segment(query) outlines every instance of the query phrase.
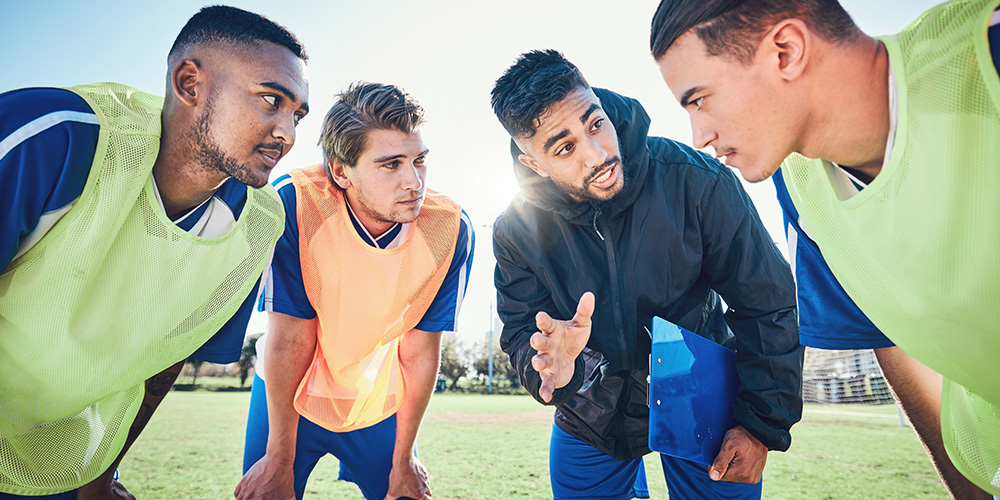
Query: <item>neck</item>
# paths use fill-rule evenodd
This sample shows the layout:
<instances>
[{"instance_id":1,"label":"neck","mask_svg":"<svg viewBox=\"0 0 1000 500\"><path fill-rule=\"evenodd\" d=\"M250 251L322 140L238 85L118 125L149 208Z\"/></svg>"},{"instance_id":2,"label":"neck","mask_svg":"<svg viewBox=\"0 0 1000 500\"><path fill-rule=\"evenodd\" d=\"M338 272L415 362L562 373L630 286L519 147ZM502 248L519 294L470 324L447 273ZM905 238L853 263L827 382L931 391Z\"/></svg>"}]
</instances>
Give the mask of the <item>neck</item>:
<instances>
[{"instance_id":1,"label":"neck","mask_svg":"<svg viewBox=\"0 0 1000 500\"><path fill-rule=\"evenodd\" d=\"M190 146L183 138L174 136L176 132L167 126L166 119L163 119L160 148L153 167L153 174L167 217L173 220L211 197L228 177L225 173L208 169L193 157Z\"/></svg>"},{"instance_id":2,"label":"neck","mask_svg":"<svg viewBox=\"0 0 1000 500\"><path fill-rule=\"evenodd\" d=\"M874 38L862 36L861 40L842 46L827 45L821 56L827 60L813 76L816 80L816 93L810 101L814 103L809 111L808 129L796 151L808 157L826 159L859 173L861 177L870 180L877 176L882 167L890 126L888 83L889 62L885 47Z\"/></svg>"},{"instance_id":3,"label":"neck","mask_svg":"<svg viewBox=\"0 0 1000 500\"><path fill-rule=\"evenodd\" d=\"M376 239L390 229L395 223L378 219L369 215L364 206L356 199L352 190L345 190L345 199L348 206L355 219L360 223L371 236Z\"/></svg>"}]
</instances>

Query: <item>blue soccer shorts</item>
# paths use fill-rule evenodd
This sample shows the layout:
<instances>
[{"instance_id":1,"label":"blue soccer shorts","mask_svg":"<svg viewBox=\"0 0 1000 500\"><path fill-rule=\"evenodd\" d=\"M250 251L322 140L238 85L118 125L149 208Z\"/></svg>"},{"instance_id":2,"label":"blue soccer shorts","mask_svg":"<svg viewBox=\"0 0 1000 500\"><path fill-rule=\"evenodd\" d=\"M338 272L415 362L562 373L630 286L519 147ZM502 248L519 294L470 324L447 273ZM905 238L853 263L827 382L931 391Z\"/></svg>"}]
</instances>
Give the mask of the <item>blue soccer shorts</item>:
<instances>
[{"instance_id":1,"label":"blue soccer shorts","mask_svg":"<svg viewBox=\"0 0 1000 500\"><path fill-rule=\"evenodd\" d=\"M334 455L350 473L350 480L358 485L366 499L382 500L388 492L388 482L396 433L396 417L393 415L385 420L367 428L341 433L329 431L300 416L297 431L295 460L293 466L295 498L302 500L308 477L320 459L327 454ZM265 453L268 434L268 423L265 382L255 375L251 392L251 400L246 433L243 466L244 475Z\"/></svg>"},{"instance_id":2,"label":"blue soccer shorts","mask_svg":"<svg viewBox=\"0 0 1000 500\"><path fill-rule=\"evenodd\" d=\"M554 500L628 500L632 498L648 498L642 459L619 461L553 425L550 446L550 477ZM671 500L759 500L761 496L761 483L753 485L710 480L707 466L666 455L660 454L665 479Z\"/></svg>"}]
</instances>

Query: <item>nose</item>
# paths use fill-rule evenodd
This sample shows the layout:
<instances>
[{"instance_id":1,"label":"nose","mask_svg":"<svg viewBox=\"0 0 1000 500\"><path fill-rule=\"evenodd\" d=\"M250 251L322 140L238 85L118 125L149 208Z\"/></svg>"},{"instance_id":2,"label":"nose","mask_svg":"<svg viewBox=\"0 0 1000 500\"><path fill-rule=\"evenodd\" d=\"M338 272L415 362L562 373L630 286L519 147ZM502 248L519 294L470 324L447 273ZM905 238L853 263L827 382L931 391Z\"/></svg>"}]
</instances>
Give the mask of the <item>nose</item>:
<instances>
[{"instance_id":1,"label":"nose","mask_svg":"<svg viewBox=\"0 0 1000 500\"><path fill-rule=\"evenodd\" d=\"M584 149L586 166L591 169L598 168L603 165L607 161L609 154L607 150L597 137L592 137L581 143Z\"/></svg>"},{"instance_id":2,"label":"nose","mask_svg":"<svg viewBox=\"0 0 1000 500\"><path fill-rule=\"evenodd\" d=\"M411 162L405 169L402 185L403 189L409 191L418 191L423 187L425 172L425 167L421 166L418 166Z\"/></svg>"},{"instance_id":3,"label":"nose","mask_svg":"<svg viewBox=\"0 0 1000 500\"><path fill-rule=\"evenodd\" d=\"M294 115L289 114L280 118L272 130L272 135L274 139L284 144L286 151L291 148L295 141L296 135L295 136L296 123Z\"/></svg>"},{"instance_id":4,"label":"nose","mask_svg":"<svg viewBox=\"0 0 1000 500\"><path fill-rule=\"evenodd\" d=\"M692 142L696 149L701 149L710 146L717 139L717 135L712 127L709 126L704 118L700 118L695 114L691 112Z\"/></svg>"}]
</instances>

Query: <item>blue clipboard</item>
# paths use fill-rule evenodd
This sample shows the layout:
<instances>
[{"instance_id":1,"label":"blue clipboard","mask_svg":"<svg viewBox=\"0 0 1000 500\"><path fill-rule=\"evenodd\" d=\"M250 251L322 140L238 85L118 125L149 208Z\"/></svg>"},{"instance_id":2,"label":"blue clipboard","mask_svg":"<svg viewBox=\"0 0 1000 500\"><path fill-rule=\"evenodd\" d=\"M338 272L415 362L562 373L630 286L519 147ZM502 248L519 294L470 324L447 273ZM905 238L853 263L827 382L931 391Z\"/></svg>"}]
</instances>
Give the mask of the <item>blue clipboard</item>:
<instances>
[{"instance_id":1,"label":"blue clipboard","mask_svg":"<svg viewBox=\"0 0 1000 500\"><path fill-rule=\"evenodd\" d=\"M732 416L732 406L737 394L739 383L735 368L735 352L658 317L654 317L650 366L650 390L649 449L710 466L719 452L726 432L737 425Z\"/></svg>"}]
</instances>

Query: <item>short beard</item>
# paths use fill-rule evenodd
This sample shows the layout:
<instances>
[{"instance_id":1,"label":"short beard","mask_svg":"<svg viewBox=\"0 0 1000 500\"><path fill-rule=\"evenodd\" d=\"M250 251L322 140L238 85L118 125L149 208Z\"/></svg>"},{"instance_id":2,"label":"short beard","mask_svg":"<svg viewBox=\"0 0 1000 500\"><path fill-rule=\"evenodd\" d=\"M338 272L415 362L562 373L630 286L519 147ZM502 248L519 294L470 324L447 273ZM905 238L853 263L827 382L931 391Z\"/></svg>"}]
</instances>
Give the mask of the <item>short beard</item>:
<instances>
[{"instance_id":1,"label":"short beard","mask_svg":"<svg viewBox=\"0 0 1000 500\"><path fill-rule=\"evenodd\" d=\"M599 206L603 206L609 204L619 197L629 183L630 179L624 167L624 164L620 156L615 156L594 170L583 182L583 186L577 186L556 182L557 186L562 190L576 198ZM604 167L606 167L617 162L622 173L622 187L614 195L607 199L601 199L595 198L588 188L590 183Z\"/></svg>"},{"instance_id":2,"label":"short beard","mask_svg":"<svg viewBox=\"0 0 1000 500\"><path fill-rule=\"evenodd\" d=\"M606 212L609 207L615 202L622 197L623 194L629 186L632 180L629 174L624 167L623 163L621 167L622 171L622 186L617 193L608 199L602 200L592 199L590 200L593 205L601 210Z\"/></svg>"},{"instance_id":3,"label":"short beard","mask_svg":"<svg viewBox=\"0 0 1000 500\"><path fill-rule=\"evenodd\" d=\"M209 96L204 112L188 132L189 139L194 146L193 151L194 159L206 169L223 173L244 184L256 188L260 188L267 184L268 178L260 179L249 165L240 163L234 158L224 153L218 145L210 137L210 124L214 101L213 96Z\"/></svg>"}]
</instances>

